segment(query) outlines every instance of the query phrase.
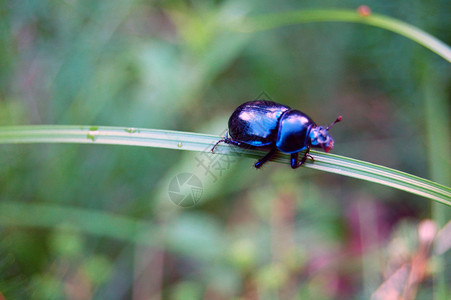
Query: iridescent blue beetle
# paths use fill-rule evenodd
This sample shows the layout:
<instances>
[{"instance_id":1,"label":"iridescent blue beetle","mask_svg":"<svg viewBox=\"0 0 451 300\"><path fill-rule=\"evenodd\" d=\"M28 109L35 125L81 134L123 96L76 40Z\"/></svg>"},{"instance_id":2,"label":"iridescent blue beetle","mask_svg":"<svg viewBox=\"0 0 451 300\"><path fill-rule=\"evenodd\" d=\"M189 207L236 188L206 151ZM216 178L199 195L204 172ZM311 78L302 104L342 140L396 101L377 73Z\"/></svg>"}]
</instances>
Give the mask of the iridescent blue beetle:
<instances>
[{"instance_id":1,"label":"iridescent blue beetle","mask_svg":"<svg viewBox=\"0 0 451 300\"><path fill-rule=\"evenodd\" d=\"M294 110L287 106L270 101L262 100L257 100L244 103L237 108L230 117L228 124L228 131L224 139L219 140L210 151L214 152L215 147L222 142L235 145L240 147L256 149L269 149L268 153L255 164L255 168L259 168L265 163L275 154L277 150L291 154L291 166L293 169L302 166L309 157L313 159L309 154L310 148L322 148L325 152L329 152L334 146L334 139L329 135L328 130L336 123L341 121L342 117L340 116L328 127L319 126L309 117L304 113L298 110ZM299 152L305 150L303 157L299 160Z\"/></svg>"}]
</instances>

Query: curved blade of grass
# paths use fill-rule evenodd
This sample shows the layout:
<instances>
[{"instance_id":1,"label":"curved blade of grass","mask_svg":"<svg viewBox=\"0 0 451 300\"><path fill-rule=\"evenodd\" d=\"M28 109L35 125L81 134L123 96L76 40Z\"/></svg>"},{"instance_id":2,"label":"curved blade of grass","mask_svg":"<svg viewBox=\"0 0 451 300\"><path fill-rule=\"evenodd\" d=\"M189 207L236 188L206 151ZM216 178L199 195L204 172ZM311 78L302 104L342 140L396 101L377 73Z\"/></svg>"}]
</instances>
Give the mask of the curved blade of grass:
<instances>
[{"instance_id":1,"label":"curved blade of grass","mask_svg":"<svg viewBox=\"0 0 451 300\"><path fill-rule=\"evenodd\" d=\"M416 27L396 19L382 15L373 13L367 16L362 16L355 10L350 10L332 9L330 10L301 10L270 14L253 17L236 25L235 30L239 31L250 32L266 30L288 25L312 22L346 22L359 23L377 27L391 31L401 35L418 43L429 49L445 59L451 63L451 48L446 44L431 35Z\"/></svg>"},{"instance_id":2,"label":"curved blade of grass","mask_svg":"<svg viewBox=\"0 0 451 300\"><path fill-rule=\"evenodd\" d=\"M0 202L0 226L36 227L49 229L54 228L56 224L65 224L75 229L91 234L134 243L149 245L158 244L162 238L158 233L154 231L151 223L111 213L94 210L75 207L71 207L54 204L35 203L23 203L7 201L5 202Z\"/></svg>"},{"instance_id":3,"label":"curved blade of grass","mask_svg":"<svg viewBox=\"0 0 451 300\"><path fill-rule=\"evenodd\" d=\"M29 143L72 143L95 144L125 145L196 151L209 152L213 144L217 142L219 137L212 135L164 130L118 127L92 126L44 125L42 126L28 126L0 127L0 144ZM316 161L309 161L304 165L306 167L356 178L388 186L428 198L447 205L451 207L451 188L439 184L407 173L362 161L336 155L315 151L310 151ZM216 148L215 153L226 155L241 155L254 158L261 158L264 152L221 144ZM273 160L279 162L289 163L289 155L280 153Z\"/></svg>"}]
</instances>

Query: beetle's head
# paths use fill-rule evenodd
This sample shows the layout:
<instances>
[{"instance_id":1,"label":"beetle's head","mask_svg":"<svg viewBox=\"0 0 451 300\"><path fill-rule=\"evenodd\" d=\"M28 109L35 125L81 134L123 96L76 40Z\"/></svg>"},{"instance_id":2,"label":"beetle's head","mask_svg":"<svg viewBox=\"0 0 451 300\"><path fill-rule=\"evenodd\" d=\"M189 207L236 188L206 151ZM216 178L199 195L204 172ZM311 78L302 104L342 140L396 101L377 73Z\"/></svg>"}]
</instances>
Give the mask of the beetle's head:
<instances>
[{"instance_id":1,"label":"beetle's head","mask_svg":"<svg viewBox=\"0 0 451 300\"><path fill-rule=\"evenodd\" d=\"M330 151L334 146L334 142L333 138L329 135L328 130L336 123L340 122L343 119L340 115L332 124L327 127L319 126L317 126L311 129L310 134L311 146L317 148L322 148L326 153Z\"/></svg>"}]
</instances>

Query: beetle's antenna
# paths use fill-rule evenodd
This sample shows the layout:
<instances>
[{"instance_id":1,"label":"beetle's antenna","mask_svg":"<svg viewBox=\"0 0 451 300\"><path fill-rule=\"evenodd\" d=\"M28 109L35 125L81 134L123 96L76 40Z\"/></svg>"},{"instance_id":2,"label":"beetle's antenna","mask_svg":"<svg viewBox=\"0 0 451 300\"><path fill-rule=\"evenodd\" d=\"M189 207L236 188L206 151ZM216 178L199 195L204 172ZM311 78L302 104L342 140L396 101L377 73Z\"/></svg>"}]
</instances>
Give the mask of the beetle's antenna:
<instances>
[{"instance_id":1,"label":"beetle's antenna","mask_svg":"<svg viewBox=\"0 0 451 300\"><path fill-rule=\"evenodd\" d=\"M336 120L325 129L328 130L334 125L342 120L342 116L338 116Z\"/></svg>"}]
</instances>

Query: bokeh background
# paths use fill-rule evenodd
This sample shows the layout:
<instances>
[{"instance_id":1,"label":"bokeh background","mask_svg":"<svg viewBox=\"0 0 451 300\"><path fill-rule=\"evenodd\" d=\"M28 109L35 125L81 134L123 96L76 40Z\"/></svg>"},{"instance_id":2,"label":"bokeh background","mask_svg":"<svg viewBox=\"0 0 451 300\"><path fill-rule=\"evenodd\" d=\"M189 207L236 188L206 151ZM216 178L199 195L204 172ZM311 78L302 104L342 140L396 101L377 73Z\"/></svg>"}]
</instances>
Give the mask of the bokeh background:
<instances>
[{"instance_id":1,"label":"bokeh background","mask_svg":"<svg viewBox=\"0 0 451 300\"><path fill-rule=\"evenodd\" d=\"M416 228L421 220L433 218L440 229L450 218L450 209L420 197L383 186L304 168L293 170L286 164L270 163L255 171L252 159L224 158L182 151L126 146L125 145L0 145L0 299L68 299L366 299L395 271L407 264L422 251ZM436 36L447 44L451 44L451 22L449 1L266 1L127 1L47 0L39 1L0 1L0 125L51 124L124 126L223 134L230 114L241 102L264 97L307 112L318 124L328 124L341 114L344 120L330 131L335 139L335 153L380 164L450 185L449 150L450 66L447 61L414 42L388 31L359 24L327 22L293 25L265 31L246 33L227 30L230 24L250 16L294 10L318 8L356 9L361 4L369 5L373 11L406 21ZM425 260L425 275L416 293L419 299L439 298L450 278L450 252ZM180 208L169 200L169 182L181 173L195 174L202 183L200 200L193 208ZM179 193L191 193L191 185L183 184Z\"/></svg>"}]
</instances>

